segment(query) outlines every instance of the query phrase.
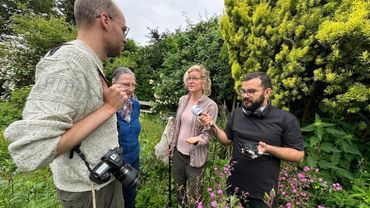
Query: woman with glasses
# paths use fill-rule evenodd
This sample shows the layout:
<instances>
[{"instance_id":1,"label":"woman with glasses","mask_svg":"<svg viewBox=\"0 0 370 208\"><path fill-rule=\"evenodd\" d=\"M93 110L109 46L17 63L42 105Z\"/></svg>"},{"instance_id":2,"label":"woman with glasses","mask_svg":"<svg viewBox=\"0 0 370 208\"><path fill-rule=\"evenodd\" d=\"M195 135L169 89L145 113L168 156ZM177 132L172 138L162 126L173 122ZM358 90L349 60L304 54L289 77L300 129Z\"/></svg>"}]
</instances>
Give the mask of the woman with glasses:
<instances>
[{"instance_id":1,"label":"woman with glasses","mask_svg":"<svg viewBox=\"0 0 370 208\"><path fill-rule=\"evenodd\" d=\"M185 86L189 93L181 97L179 101L176 117L176 122L174 134L170 147L170 155L172 159L174 180L178 202L180 207L196 207L197 203L201 200L202 179L208 154L209 141L211 137L210 129L202 126L198 118L201 112L211 115L213 119L216 119L218 112L218 108L216 103L208 97L211 92L211 82L208 71L202 66L198 65L194 65L187 70L183 78Z\"/></svg>"},{"instance_id":2,"label":"woman with glasses","mask_svg":"<svg viewBox=\"0 0 370 208\"><path fill-rule=\"evenodd\" d=\"M140 146L138 138L141 130L141 126L139 120L140 109L140 105L134 94L137 86L136 81L135 75L129 68L119 67L113 72L112 77L112 83L121 85L129 98L125 105L116 113L117 117L119 137L119 144L123 151L123 158L125 162L131 164L132 167L139 171L140 166L139 163ZM134 208L135 206L136 188L131 189L123 185L123 193L125 208Z\"/></svg>"}]
</instances>

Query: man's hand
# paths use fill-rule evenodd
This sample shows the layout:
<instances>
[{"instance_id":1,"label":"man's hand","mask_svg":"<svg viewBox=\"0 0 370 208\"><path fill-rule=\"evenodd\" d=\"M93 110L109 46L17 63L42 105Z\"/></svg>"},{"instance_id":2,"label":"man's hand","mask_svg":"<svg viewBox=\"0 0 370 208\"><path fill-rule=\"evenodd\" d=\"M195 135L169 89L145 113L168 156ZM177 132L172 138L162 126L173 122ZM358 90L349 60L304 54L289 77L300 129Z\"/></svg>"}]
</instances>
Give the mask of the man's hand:
<instances>
[{"instance_id":1,"label":"man's hand","mask_svg":"<svg viewBox=\"0 0 370 208\"><path fill-rule=\"evenodd\" d=\"M267 153L282 160L288 161L291 162L302 162L304 158L304 151L299 151L295 149L287 147L279 147L271 145L269 145L264 142L260 141L258 146L257 148L259 153L263 154Z\"/></svg>"},{"instance_id":2,"label":"man's hand","mask_svg":"<svg viewBox=\"0 0 370 208\"><path fill-rule=\"evenodd\" d=\"M264 154L262 153L267 153L267 149L269 145L265 143L260 141L258 146L257 149L259 153Z\"/></svg>"},{"instance_id":3,"label":"man's hand","mask_svg":"<svg viewBox=\"0 0 370 208\"><path fill-rule=\"evenodd\" d=\"M105 89L104 90L103 92L105 104L106 105L113 109L116 113L119 109L121 109L123 105L127 102L128 98L128 96L124 89L124 86L116 84L115 84L110 87Z\"/></svg>"}]
</instances>

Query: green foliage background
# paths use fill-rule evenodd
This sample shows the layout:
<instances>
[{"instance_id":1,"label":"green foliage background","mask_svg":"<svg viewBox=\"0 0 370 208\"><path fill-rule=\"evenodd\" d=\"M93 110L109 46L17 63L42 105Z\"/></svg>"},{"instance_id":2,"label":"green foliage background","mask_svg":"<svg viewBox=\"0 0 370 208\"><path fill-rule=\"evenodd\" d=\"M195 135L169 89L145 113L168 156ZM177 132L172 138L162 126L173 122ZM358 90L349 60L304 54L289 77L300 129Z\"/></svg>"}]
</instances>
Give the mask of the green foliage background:
<instances>
[{"instance_id":1,"label":"green foliage background","mask_svg":"<svg viewBox=\"0 0 370 208\"><path fill-rule=\"evenodd\" d=\"M370 62L369 55L370 37L370 2L365 0L331 0L327 1L319 0L284 0L272 1L264 0L260 1L246 0L225 0L226 14L221 20L221 31L228 49L233 78L235 79L234 89L239 87L242 79L246 74L256 71L264 71L271 76L274 88L272 104L291 110L305 121L313 121L314 113L319 111L334 118L342 120L362 120L368 127L370 107L369 101L370 95Z\"/></svg>"},{"instance_id":2,"label":"green foliage background","mask_svg":"<svg viewBox=\"0 0 370 208\"><path fill-rule=\"evenodd\" d=\"M370 2L366 0L281 0L275 1L225 0L226 11L222 18L212 17L197 24L189 23L184 31L179 29L172 33L161 33L156 29L149 30L150 44L141 47L129 39L121 56L104 61L106 75L110 80L112 71L118 66L130 67L136 74L139 86L136 92L140 100L154 101L159 112L176 111L178 98L186 93L181 79L185 70L194 64L201 64L210 70L213 84L211 98L221 105L225 103L230 111L236 104L236 90L246 74L255 71L266 71L271 77L274 85L273 104L291 111L300 119L305 142L306 158L303 165L320 168L319 176L331 183L340 182L344 188L344 192L326 193L314 188L307 190L316 197L309 202L310 206L325 204L329 207L369 207L370 199L369 133L370 63L369 53L370 39ZM16 1L5 0L0 6L0 87L0 188L0 207L59 207L49 169L45 168L31 173L19 173L13 163L7 150L7 144L2 135L3 129L15 120L20 119L24 103L34 80L35 65L46 52L55 46L76 38L76 31L72 10L73 0L41 1L28 0ZM142 147L142 182L137 200L138 207L164 207L168 199L168 167L155 160L154 145L158 142L165 123L158 115L142 115L143 130L140 136ZM230 149L223 148L217 141L212 141L204 181L205 187L222 187L215 180L213 168L227 164ZM204 191L204 204L209 204L211 197ZM220 114L220 126L224 126L225 114ZM288 203L280 195L279 202Z\"/></svg>"}]
</instances>

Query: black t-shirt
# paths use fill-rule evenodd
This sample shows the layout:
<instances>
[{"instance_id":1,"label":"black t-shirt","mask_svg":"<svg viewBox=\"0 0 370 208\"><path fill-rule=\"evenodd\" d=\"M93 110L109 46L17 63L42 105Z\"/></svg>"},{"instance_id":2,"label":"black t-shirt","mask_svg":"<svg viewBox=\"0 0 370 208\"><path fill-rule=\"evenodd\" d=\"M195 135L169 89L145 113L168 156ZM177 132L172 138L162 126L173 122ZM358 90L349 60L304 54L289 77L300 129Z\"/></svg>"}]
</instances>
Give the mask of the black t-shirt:
<instances>
[{"instance_id":1,"label":"black t-shirt","mask_svg":"<svg viewBox=\"0 0 370 208\"><path fill-rule=\"evenodd\" d=\"M277 189L280 167L280 159L270 156L264 156L254 159L244 156L241 152L242 145L246 143L257 145L260 140L270 145L282 147L287 147L302 151L304 150L303 142L298 121L294 115L288 112L272 106L266 114L262 118L254 115L248 116L243 113L241 108L237 108L232 114L230 119L225 129L225 132L228 138L233 141L233 150L231 163L232 167L231 175L228 179L229 185L233 188L238 187L239 191L248 192L250 197L255 198L263 199L265 192L269 194L273 187Z\"/></svg>"}]
</instances>

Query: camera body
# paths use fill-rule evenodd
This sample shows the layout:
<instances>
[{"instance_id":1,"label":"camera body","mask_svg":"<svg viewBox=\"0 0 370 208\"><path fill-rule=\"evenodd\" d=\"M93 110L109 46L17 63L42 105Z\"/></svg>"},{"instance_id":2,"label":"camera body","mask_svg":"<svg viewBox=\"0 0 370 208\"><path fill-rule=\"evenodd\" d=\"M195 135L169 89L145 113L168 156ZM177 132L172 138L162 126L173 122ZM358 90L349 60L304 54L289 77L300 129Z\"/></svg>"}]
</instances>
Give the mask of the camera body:
<instances>
[{"instance_id":1,"label":"camera body","mask_svg":"<svg viewBox=\"0 0 370 208\"><path fill-rule=\"evenodd\" d=\"M91 170L89 178L96 183L101 184L106 182L110 180L111 174L119 181L124 185L130 187L128 188L133 188L139 185L139 174L137 170L133 168L130 164L126 163L122 158L122 150L118 147L109 150L101 159L102 161Z\"/></svg>"},{"instance_id":2,"label":"camera body","mask_svg":"<svg viewBox=\"0 0 370 208\"><path fill-rule=\"evenodd\" d=\"M271 155L267 153L261 152L258 151L258 144L248 143L243 143L242 148L241 146L241 151L242 155L250 159L255 159L260 157L264 155L268 156L272 156Z\"/></svg>"},{"instance_id":3,"label":"camera body","mask_svg":"<svg viewBox=\"0 0 370 208\"><path fill-rule=\"evenodd\" d=\"M248 143L244 143L241 148L241 153L245 156L249 158L254 159L258 158L260 156L258 152L258 149L256 144Z\"/></svg>"}]
</instances>

